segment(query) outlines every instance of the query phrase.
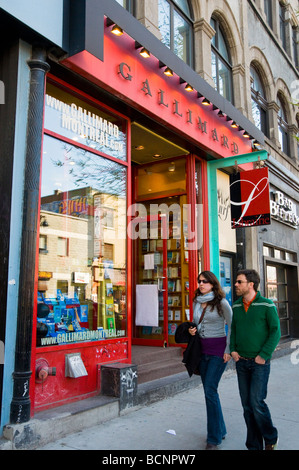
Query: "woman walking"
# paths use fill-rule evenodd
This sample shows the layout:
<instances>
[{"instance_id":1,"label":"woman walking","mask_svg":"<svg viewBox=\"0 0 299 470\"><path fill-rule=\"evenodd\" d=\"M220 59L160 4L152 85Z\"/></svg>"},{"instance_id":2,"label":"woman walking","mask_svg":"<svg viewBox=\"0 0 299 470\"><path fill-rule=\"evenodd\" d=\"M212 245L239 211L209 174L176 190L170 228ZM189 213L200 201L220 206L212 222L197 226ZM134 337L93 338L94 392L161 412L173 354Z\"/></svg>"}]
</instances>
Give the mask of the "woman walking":
<instances>
[{"instance_id":1,"label":"woman walking","mask_svg":"<svg viewBox=\"0 0 299 470\"><path fill-rule=\"evenodd\" d=\"M218 391L218 386L219 382L228 362L231 358L229 351L231 320L232 322L232 311L218 280L216 276L210 271L202 271L198 277L198 285L193 302L193 322L198 326L189 328L190 335L195 335L197 330L200 337L202 354L200 365L200 370L205 396L207 415L207 450L216 450L218 445L221 443L226 434L226 428L222 412ZM228 328L227 335L225 329L226 324Z\"/></svg>"}]
</instances>

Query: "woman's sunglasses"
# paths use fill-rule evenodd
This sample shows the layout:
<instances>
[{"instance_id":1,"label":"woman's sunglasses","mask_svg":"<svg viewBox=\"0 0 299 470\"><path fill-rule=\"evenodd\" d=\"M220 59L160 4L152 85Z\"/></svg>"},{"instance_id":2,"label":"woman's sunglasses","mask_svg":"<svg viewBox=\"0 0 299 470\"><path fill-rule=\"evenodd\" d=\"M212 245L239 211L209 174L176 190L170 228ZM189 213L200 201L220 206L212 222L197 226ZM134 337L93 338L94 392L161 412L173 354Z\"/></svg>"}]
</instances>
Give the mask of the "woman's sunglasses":
<instances>
[{"instance_id":1,"label":"woman's sunglasses","mask_svg":"<svg viewBox=\"0 0 299 470\"><path fill-rule=\"evenodd\" d=\"M202 284L200 283L206 284L210 282L207 280L198 280L198 284Z\"/></svg>"}]
</instances>

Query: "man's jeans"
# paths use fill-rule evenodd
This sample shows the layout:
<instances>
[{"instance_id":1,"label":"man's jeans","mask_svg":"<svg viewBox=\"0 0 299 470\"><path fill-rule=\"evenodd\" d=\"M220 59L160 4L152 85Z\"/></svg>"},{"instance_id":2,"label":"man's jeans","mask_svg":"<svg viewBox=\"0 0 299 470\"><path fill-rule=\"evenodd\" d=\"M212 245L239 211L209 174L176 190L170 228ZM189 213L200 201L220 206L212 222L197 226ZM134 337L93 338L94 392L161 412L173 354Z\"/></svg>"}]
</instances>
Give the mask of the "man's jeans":
<instances>
[{"instance_id":1,"label":"man's jeans","mask_svg":"<svg viewBox=\"0 0 299 470\"><path fill-rule=\"evenodd\" d=\"M218 385L222 375L226 367L222 357L202 354L200 365L200 372L204 390L205 396L207 415L207 442L214 445L219 445L226 433L226 429L223 417L221 406L217 389L218 389Z\"/></svg>"},{"instance_id":2,"label":"man's jeans","mask_svg":"<svg viewBox=\"0 0 299 470\"><path fill-rule=\"evenodd\" d=\"M269 409L264 401L267 395L267 387L270 371L270 360L263 364L258 364L253 360L247 360L240 358L236 363L236 367L241 400L244 412L244 416L247 427L247 434L246 445L249 450L263 450L263 440L265 441L265 445L270 444L275 444L278 437L277 430L273 425Z\"/></svg>"}]
</instances>

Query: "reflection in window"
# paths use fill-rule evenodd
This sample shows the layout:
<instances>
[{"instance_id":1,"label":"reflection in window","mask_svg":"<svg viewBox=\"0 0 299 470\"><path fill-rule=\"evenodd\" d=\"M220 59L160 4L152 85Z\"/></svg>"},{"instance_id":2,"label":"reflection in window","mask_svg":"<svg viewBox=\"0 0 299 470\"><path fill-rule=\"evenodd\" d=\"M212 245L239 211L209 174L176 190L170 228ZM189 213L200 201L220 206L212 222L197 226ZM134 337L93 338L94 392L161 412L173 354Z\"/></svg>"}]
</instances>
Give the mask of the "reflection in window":
<instances>
[{"instance_id":1,"label":"reflection in window","mask_svg":"<svg viewBox=\"0 0 299 470\"><path fill-rule=\"evenodd\" d=\"M126 336L126 167L113 161L58 139L44 135L40 212L42 220L48 220L46 225L40 224L38 315L37 345L45 346ZM45 254L45 236L47 253Z\"/></svg>"},{"instance_id":2,"label":"reflection in window","mask_svg":"<svg viewBox=\"0 0 299 470\"><path fill-rule=\"evenodd\" d=\"M219 21L212 17L210 22L216 33L212 39L212 75L215 85L216 90L225 98L233 103L232 80L232 71L231 60L229 52L223 32Z\"/></svg>"},{"instance_id":3,"label":"reflection in window","mask_svg":"<svg viewBox=\"0 0 299 470\"><path fill-rule=\"evenodd\" d=\"M252 65L250 69L251 77L251 93L252 113L255 124L263 133L267 135L267 103L263 86L260 78L255 68Z\"/></svg>"},{"instance_id":4,"label":"reflection in window","mask_svg":"<svg viewBox=\"0 0 299 470\"><path fill-rule=\"evenodd\" d=\"M68 256L68 238L58 237L57 242L57 255L60 256Z\"/></svg>"},{"instance_id":5,"label":"reflection in window","mask_svg":"<svg viewBox=\"0 0 299 470\"><path fill-rule=\"evenodd\" d=\"M49 130L72 140L80 145L84 145L97 151L121 160L127 160L127 144L126 133L127 122L104 107L96 107L88 101L84 101L76 94L72 95L57 87L47 82L45 102L45 120L44 127Z\"/></svg>"},{"instance_id":6,"label":"reflection in window","mask_svg":"<svg viewBox=\"0 0 299 470\"><path fill-rule=\"evenodd\" d=\"M181 59L188 64L192 66L193 58L193 39L192 30L191 13L187 0L180 0L173 2L169 0L159 0L158 4L159 12L159 29L161 36L161 41L177 55Z\"/></svg>"}]
</instances>

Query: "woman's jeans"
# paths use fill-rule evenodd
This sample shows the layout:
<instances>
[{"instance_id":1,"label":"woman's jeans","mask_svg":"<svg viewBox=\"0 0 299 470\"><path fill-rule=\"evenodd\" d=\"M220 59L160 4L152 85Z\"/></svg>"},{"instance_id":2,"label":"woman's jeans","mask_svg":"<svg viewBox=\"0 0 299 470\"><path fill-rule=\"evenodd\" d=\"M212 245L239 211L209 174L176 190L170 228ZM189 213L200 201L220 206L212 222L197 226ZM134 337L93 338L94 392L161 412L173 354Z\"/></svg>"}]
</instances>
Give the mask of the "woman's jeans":
<instances>
[{"instance_id":1,"label":"woman's jeans","mask_svg":"<svg viewBox=\"0 0 299 470\"><path fill-rule=\"evenodd\" d=\"M253 360L246 360L241 358L236 362L236 366L240 395L244 413L244 417L247 428L247 434L246 445L249 450L263 450L263 441L265 441L265 445L270 444L275 444L278 438L277 429L273 426L269 409L264 401L267 395L267 387L270 371L270 360L263 364L258 364Z\"/></svg>"},{"instance_id":2,"label":"woman's jeans","mask_svg":"<svg viewBox=\"0 0 299 470\"><path fill-rule=\"evenodd\" d=\"M226 429L223 417L221 406L217 389L218 389L218 385L226 366L222 357L203 354L202 353L200 365L200 372L204 390L205 396L207 415L207 442L214 445L219 445L226 434Z\"/></svg>"}]
</instances>

